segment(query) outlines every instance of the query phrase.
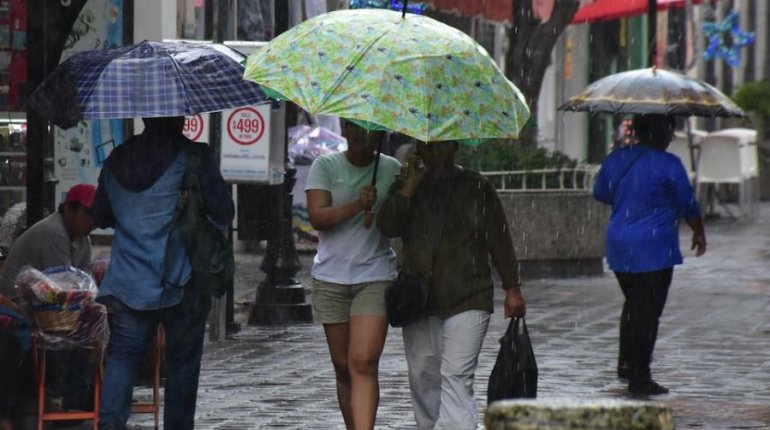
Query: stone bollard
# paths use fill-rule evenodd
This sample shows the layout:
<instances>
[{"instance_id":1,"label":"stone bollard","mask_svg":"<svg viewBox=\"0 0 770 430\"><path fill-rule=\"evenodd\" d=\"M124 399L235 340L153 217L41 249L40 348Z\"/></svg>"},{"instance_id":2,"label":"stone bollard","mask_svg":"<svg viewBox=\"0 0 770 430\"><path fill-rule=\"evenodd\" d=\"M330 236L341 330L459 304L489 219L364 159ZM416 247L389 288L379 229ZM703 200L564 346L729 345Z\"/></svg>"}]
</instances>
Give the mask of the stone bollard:
<instances>
[{"instance_id":1,"label":"stone bollard","mask_svg":"<svg viewBox=\"0 0 770 430\"><path fill-rule=\"evenodd\" d=\"M673 430L675 426L672 412L670 408L660 403L611 399L573 399L553 398L549 399L509 400L492 403L487 409L484 422L487 430Z\"/></svg>"}]
</instances>

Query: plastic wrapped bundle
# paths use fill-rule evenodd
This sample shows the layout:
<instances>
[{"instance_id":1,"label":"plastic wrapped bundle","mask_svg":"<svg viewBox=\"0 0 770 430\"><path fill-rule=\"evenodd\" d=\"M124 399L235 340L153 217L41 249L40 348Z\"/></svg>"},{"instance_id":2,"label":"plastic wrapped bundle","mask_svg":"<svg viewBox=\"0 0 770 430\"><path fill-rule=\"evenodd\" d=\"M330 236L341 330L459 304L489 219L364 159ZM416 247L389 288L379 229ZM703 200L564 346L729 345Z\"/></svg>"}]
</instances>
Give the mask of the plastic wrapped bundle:
<instances>
[{"instance_id":1,"label":"plastic wrapped bundle","mask_svg":"<svg viewBox=\"0 0 770 430\"><path fill-rule=\"evenodd\" d=\"M94 302L97 292L97 287L92 277L82 270L67 266L48 268L44 273L29 266L21 270L16 279L16 286L20 299L35 325L35 330L46 342L49 348L74 346L87 347L102 345L106 342L108 335L107 312L104 306Z\"/></svg>"},{"instance_id":2,"label":"plastic wrapped bundle","mask_svg":"<svg viewBox=\"0 0 770 430\"><path fill-rule=\"evenodd\" d=\"M101 252L92 262L90 266L90 271L92 276L98 287L100 286L103 279L106 273L108 268L111 261L111 255L108 251L106 252Z\"/></svg>"}]
</instances>

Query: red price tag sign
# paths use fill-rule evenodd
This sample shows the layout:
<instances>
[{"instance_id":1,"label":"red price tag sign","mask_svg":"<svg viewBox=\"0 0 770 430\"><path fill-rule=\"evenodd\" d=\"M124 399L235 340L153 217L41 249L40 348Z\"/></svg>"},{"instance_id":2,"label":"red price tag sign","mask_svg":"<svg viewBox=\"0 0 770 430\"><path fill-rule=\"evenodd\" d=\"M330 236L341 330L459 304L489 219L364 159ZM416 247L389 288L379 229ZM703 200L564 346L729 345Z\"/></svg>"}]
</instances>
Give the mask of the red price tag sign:
<instances>
[{"instance_id":1,"label":"red price tag sign","mask_svg":"<svg viewBox=\"0 0 770 430\"><path fill-rule=\"evenodd\" d=\"M238 144L246 146L254 143L260 139L264 133L265 129L265 121L261 114L253 107L242 107L233 111L228 118L227 123L227 132L231 139Z\"/></svg>"},{"instance_id":2,"label":"red price tag sign","mask_svg":"<svg viewBox=\"0 0 770 430\"><path fill-rule=\"evenodd\" d=\"M201 114L197 114L194 116L189 116L185 117L185 120L183 130L184 135L191 140L196 141L200 138L203 132L204 127L204 123L203 118Z\"/></svg>"}]
</instances>

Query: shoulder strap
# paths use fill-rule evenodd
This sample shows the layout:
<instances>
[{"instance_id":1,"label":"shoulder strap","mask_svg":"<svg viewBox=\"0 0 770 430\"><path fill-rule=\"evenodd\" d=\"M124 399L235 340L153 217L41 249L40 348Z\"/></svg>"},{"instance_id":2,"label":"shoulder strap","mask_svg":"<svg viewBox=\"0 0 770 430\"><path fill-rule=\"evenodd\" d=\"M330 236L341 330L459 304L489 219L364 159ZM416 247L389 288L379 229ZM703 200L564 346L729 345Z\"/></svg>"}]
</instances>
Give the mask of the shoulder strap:
<instances>
[{"instance_id":1,"label":"shoulder strap","mask_svg":"<svg viewBox=\"0 0 770 430\"><path fill-rule=\"evenodd\" d=\"M615 194L616 194L618 189L621 182L634 164L650 149L649 147L642 150L626 167L618 179L614 190L610 199L610 201L614 201Z\"/></svg>"},{"instance_id":2,"label":"shoulder strap","mask_svg":"<svg viewBox=\"0 0 770 430\"><path fill-rule=\"evenodd\" d=\"M192 144L183 148L186 156L185 165L177 201L167 235L166 244L166 250L164 258L164 271L161 284L164 289L166 286L181 287L171 283L166 280L165 267L169 266L169 245L173 233L179 226L182 214L191 197L190 188L194 192L198 192L198 179L197 170L203 158L203 153L202 148Z\"/></svg>"}]
</instances>

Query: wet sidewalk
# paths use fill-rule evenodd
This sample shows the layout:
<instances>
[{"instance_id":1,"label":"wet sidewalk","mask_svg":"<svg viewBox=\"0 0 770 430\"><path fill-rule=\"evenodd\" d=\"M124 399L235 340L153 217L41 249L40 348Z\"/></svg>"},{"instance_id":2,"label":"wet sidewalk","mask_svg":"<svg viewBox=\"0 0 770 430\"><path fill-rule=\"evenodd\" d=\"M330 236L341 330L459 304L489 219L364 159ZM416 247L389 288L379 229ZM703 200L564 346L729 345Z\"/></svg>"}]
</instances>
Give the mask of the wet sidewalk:
<instances>
[{"instance_id":1,"label":"wet sidewalk","mask_svg":"<svg viewBox=\"0 0 770 430\"><path fill-rule=\"evenodd\" d=\"M759 218L749 221L716 220L707 222L708 253L700 258L691 257L689 230L681 232L685 265L677 267L661 325L653 365L654 378L671 390L670 394L654 398L673 407L678 429L770 429L770 204L762 204ZM312 323L286 326L258 327L243 325L242 331L225 342L207 342L200 383L196 428L204 429L331 429L344 428L336 402L334 377L321 326ZM625 398L625 387L614 375L617 352L617 328L622 296L611 271L601 276L572 279L550 279L524 282L525 295L528 305L527 321L539 364L539 397ZM380 367L381 397L376 428L391 429L414 428L409 398L400 329L390 329ZM485 403L487 379L497 354L498 342L508 322L502 318L502 290L496 292L496 308L482 352L475 387L481 414ZM238 256L237 302L251 298L262 275L258 268L260 256L243 254ZM131 419L133 429L152 428L151 417L138 415ZM309 289L308 269L312 263L312 255L301 255L304 268L299 277Z\"/></svg>"}]
</instances>

